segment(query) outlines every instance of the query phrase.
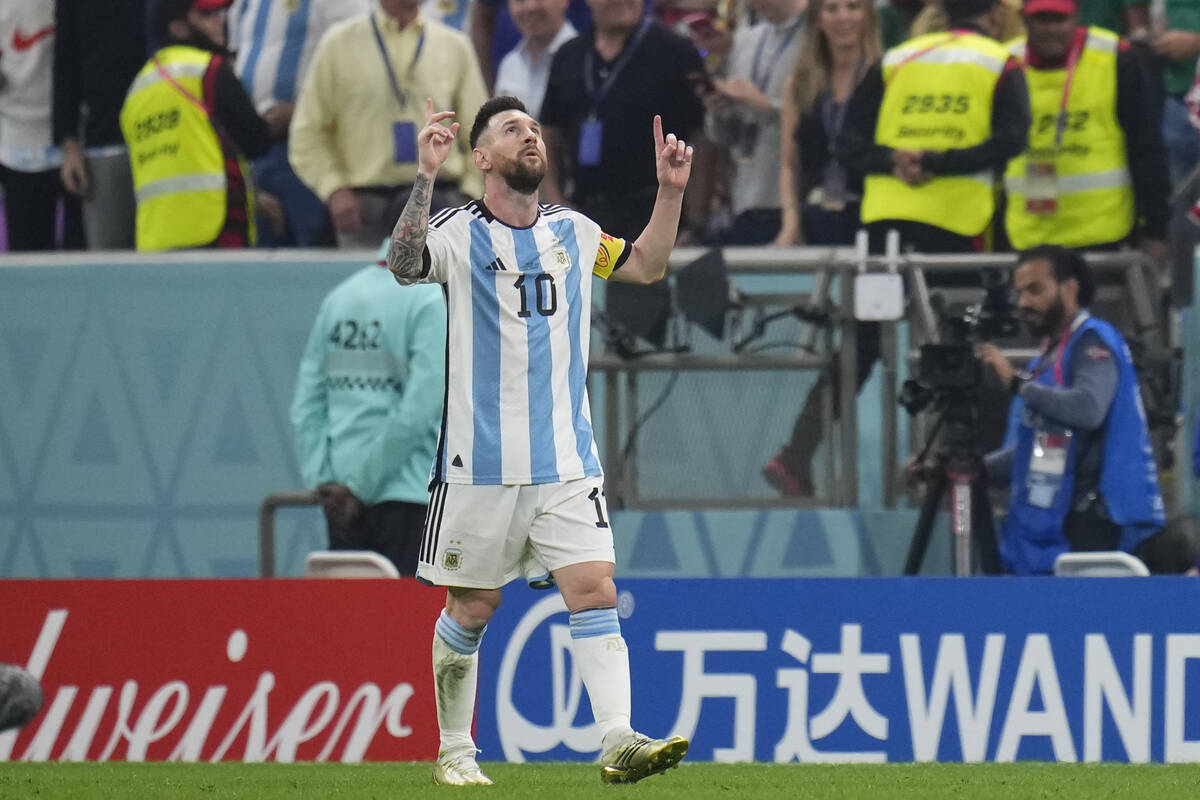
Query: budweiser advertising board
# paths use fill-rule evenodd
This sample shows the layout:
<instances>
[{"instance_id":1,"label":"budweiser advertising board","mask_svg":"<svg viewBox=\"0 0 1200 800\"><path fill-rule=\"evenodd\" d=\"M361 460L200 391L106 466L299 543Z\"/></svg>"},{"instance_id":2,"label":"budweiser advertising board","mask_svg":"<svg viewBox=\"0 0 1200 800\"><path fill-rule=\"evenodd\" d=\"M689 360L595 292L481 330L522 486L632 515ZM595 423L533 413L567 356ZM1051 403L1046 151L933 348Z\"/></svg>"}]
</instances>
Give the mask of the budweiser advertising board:
<instances>
[{"instance_id":1,"label":"budweiser advertising board","mask_svg":"<svg viewBox=\"0 0 1200 800\"><path fill-rule=\"evenodd\" d=\"M23 729L0 735L0 760L362 761L427 760L437 755L438 739L430 662L433 624L444 602L444 592L407 580L326 580L56 581L0 581L0 660L26 666L43 683L44 705L37 717Z\"/></svg>"}]
</instances>

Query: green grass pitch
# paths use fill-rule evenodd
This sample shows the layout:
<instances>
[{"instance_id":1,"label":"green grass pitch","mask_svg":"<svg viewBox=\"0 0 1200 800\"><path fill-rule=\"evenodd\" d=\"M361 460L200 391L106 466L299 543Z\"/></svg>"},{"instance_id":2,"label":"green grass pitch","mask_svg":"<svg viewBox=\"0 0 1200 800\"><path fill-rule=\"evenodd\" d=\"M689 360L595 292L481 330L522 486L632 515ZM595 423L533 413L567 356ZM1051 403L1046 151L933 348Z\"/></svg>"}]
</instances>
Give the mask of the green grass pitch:
<instances>
[{"instance_id":1,"label":"green grass pitch","mask_svg":"<svg viewBox=\"0 0 1200 800\"><path fill-rule=\"evenodd\" d=\"M0 763L0 797L4 800L108 800L245 798L249 800L273 800L277 798L332 798L351 800L391 800L395 798L461 797L465 791L494 800L542 800L637 797L688 800L719 798L754 800L761 798L915 799L1028 798L1056 800L1108 798L1193 799L1200 797L1200 765L919 764L865 765L686 764L633 785L613 786L600 784L598 766L574 764L482 764L497 785L470 789L432 786L429 764L258 764Z\"/></svg>"}]
</instances>

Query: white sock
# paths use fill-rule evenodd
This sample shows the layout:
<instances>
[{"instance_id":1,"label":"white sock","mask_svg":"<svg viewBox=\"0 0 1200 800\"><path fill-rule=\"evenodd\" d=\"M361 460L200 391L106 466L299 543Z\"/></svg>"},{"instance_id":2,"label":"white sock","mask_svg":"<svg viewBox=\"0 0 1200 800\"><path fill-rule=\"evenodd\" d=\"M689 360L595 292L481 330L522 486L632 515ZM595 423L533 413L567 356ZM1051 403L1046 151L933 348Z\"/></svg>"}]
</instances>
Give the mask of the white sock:
<instances>
[{"instance_id":1,"label":"white sock","mask_svg":"<svg viewBox=\"0 0 1200 800\"><path fill-rule=\"evenodd\" d=\"M625 641L621 635L616 610L611 609L591 609L573 613L570 618L573 653L591 704L595 721L601 734L605 752L632 733L630 726L631 702L631 685L628 653Z\"/></svg>"},{"instance_id":2,"label":"white sock","mask_svg":"<svg viewBox=\"0 0 1200 800\"><path fill-rule=\"evenodd\" d=\"M433 640L433 670L441 752L452 752L469 750L473 756L476 750L471 733L476 698L478 669L478 651L467 654L458 652L448 644L436 628Z\"/></svg>"}]
</instances>

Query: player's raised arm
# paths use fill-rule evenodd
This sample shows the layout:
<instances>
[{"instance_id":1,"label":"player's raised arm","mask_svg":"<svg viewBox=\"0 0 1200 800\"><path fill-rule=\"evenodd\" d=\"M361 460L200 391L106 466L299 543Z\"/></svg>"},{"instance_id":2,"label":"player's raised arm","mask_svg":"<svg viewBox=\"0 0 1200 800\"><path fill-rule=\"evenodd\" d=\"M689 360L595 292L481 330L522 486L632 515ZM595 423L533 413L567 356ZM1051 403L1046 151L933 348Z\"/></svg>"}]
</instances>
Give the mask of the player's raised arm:
<instances>
[{"instance_id":1,"label":"player's raised arm","mask_svg":"<svg viewBox=\"0 0 1200 800\"><path fill-rule=\"evenodd\" d=\"M427 98L427 122L417 135L418 168L407 203L394 228L386 262L398 282L411 283L420 278L423 272L422 253L425 245L433 185L437 172L448 156L459 128L459 122L454 122L447 127L441 123L454 117L454 111L434 112L433 99Z\"/></svg>"},{"instance_id":2,"label":"player's raised arm","mask_svg":"<svg viewBox=\"0 0 1200 800\"><path fill-rule=\"evenodd\" d=\"M694 149L674 134L663 135L661 116L655 115L653 125L653 136L656 158L656 170L659 186L651 217L643 231L634 243L629 258L620 270L613 273L613 278L638 283L652 283L666 276L667 261L677 236L684 191L690 175Z\"/></svg>"}]
</instances>

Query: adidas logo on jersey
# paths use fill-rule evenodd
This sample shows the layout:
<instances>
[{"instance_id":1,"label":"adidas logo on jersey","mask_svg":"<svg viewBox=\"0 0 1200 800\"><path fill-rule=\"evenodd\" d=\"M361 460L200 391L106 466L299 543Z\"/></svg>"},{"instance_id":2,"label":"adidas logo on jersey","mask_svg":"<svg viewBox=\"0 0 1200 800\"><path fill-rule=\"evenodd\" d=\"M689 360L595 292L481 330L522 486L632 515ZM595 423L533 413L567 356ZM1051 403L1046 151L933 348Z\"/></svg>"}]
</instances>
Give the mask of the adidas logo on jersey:
<instances>
[{"instance_id":1,"label":"adidas logo on jersey","mask_svg":"<svg viewBox=\"0 0 1200 800\"><path fill-rule=\"evenodd\" d=\"M507 271L507 267L505 266L500 258L497 258L483 268L487 271Z\"/></svg>"}]
</instances>

